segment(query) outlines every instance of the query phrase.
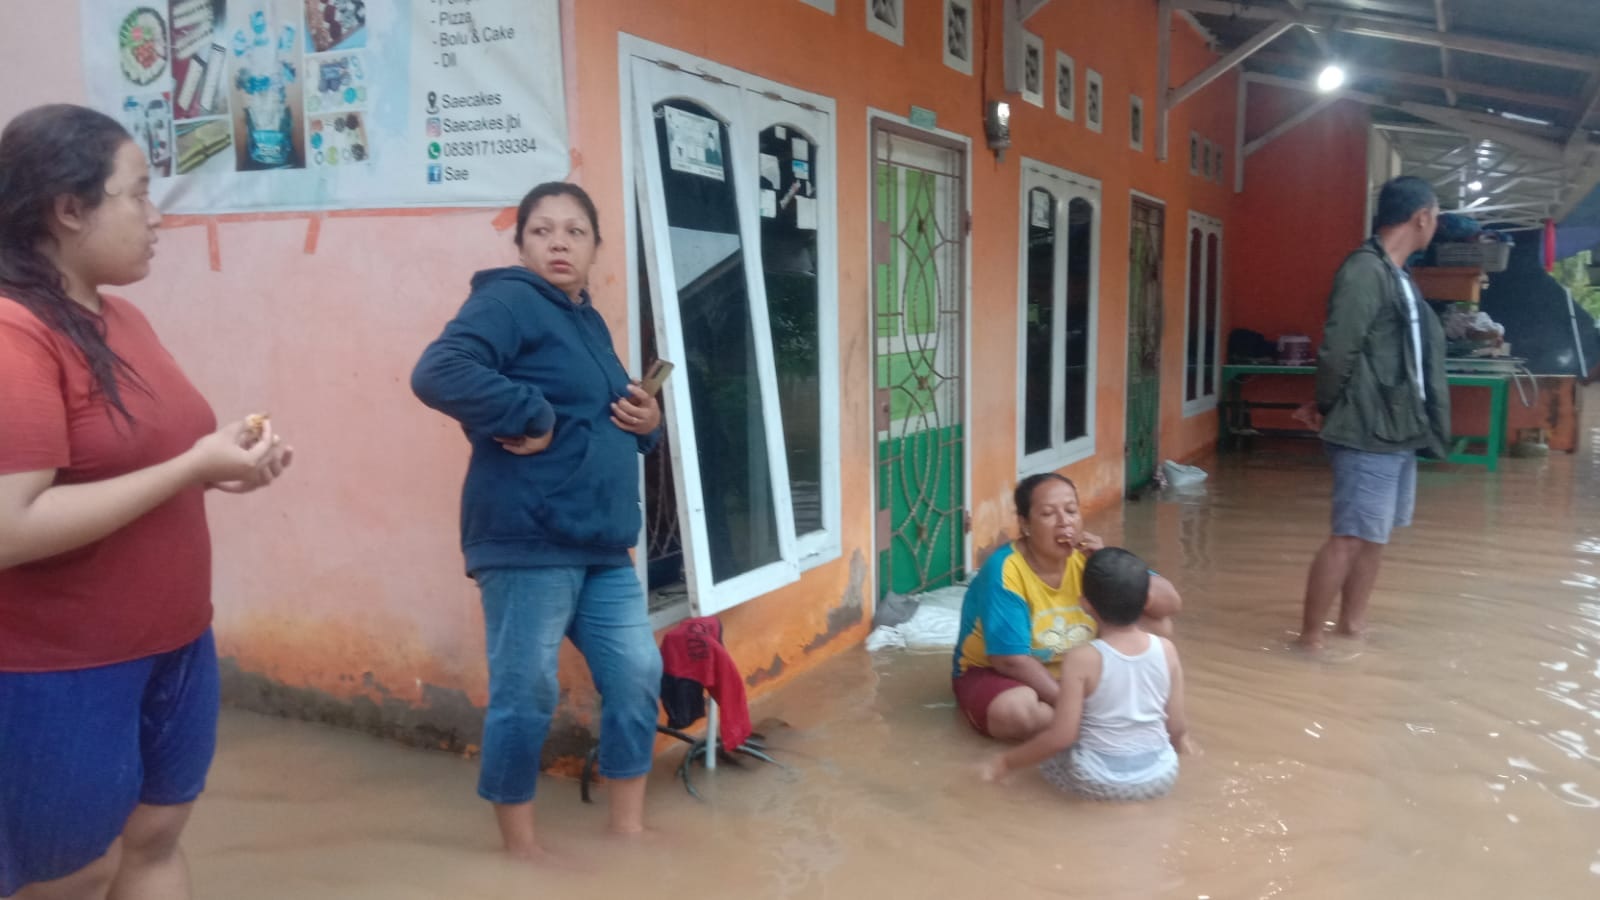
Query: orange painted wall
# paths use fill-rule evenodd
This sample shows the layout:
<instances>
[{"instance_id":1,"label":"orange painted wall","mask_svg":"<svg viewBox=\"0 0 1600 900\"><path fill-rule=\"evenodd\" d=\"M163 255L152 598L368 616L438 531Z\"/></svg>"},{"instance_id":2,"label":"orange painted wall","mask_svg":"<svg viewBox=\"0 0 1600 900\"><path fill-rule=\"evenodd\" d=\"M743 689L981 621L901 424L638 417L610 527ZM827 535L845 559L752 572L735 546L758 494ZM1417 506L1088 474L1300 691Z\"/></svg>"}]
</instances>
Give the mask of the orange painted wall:
<instances>
[{"instance_id":1,"label":"orange painted wall","mask_svg":"<svg viewBox=\"0 0 1600 900\"><path fill-rule=\"evenodd\" d=\"M1367 237L1366 207L1368 110L1360 104L1342 101L1269 144L1247 159L1244 194L1240 194L1233 240L1228 247L1229 314L1226 326L1251 328L1274 340L1283 333L1301 333L1319 342L1332 278L1343 259ZM1260 135L1314 99L1309 94L1255 84L1250 87L1247 134Z\"/></svg>"},{"instance_id":2,"label":"orange painted wall","mask_svg":"<svg viewBox=\"0 0 1600 900\"><path fill-rule=\"evenodd\" d=\"M1274 341L1282 334L1309 334L1315 348L1320 342L1332 277L1345 258L1367 235L1366 208L1368 110L1362 105L1343 101L1273 141L1247 159L1244 191L1236 203L1231 242L1226 246L1228 291L1223 335L1235 328L1254 329ZM1307 93L1253 84L1246 118L1247 135L1261 135L1313 100ZM1309 398L1300 379L1254 378L1245 389L1248 400L1297 403ZM1287 412L1263 410L1252 413L1254 425L1297 429Z\"/></svg>"},{"instance_id":3,"label":"orange painted wall","mask_svg":"<svg viewBox=\"0 0 1600 900\"><path fill-rule=\"evenodd\" d=\"M456 546L457 497L466 457L456 426L417 404L406 387L410 365L462 300L470 272L514 258L497 210L445 214L333 216L322 219L314 252L307 252L308 217L214 222L221 271L213 271L207 227L167 228L153 278L128 290L223 417L268 408L300 453L292 476L259 497L214 499L217 630L240 700L294 714L315 716L445 746L461 746L487 696L480 614ZM1072 468L1091 507L1114 503L1121 494L1130 190L1151 194L1167 203L1162 456L1191 456L1215 438L1214 416L1181 416L1184 226L1190 209L1225 220L1229 288L1239 283L1232 251L1246 241L1232 190L1188 175L1187 134L1193 128L1231 149L1236 83L1226 76L1175 111L1171 163L1155 159L1156 5L1054 0L1028 24L1045 39L1048 105L1057 48L1104 76L1105 128L1098 136L1077 123L1012 98L1014 147L1000 163L983 147L981 102L1000 90L1000 2L981 0L990 54L988 77L958 74L941 63L941 0L909 0L904 48L865 30L865 1L839 0L833 16L794 0L734 3L711 0L586 0L566 4L574 178L593 192L611 241L603 250L595 297L622 345L626 339L626 264L620 236L625 207L618 46L622 31L837 101L844 554L793 585L724 614L729 646L753 685L765 690L861 638L870 614L872 525L871 342L868 330L868 108L905 115L913 104L937 111L940 127L972 138L972 503L976 549L1014 527L1008 496L1016 475L1019 159L1026 156L1102 180L1097 456ZM35 103L82 98L78 45L77 4L65 2L35 16L29 29L0 33L0 53L19 71L50 72L0 97L0 121ZM1174 24L1174 82L1181 82L1215 58L1182 22ZM587 677L574 653L563 672L570 726L583 725L593 704ZM1129 149L1129 92L1143 96L1149 125L1142 155Z\"/></svg>"}]
</instances>

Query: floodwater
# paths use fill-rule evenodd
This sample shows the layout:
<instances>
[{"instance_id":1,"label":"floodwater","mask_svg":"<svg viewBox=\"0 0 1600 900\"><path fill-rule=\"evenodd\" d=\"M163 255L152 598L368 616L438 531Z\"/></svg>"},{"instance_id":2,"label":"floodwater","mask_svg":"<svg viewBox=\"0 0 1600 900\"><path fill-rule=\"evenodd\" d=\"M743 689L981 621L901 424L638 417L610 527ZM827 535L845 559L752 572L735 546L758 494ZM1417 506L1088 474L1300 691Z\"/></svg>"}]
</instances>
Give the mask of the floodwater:
<instances>
[{"instance_id":1,"label":"floodwater","mask_svg":"<svg viewBox=\"0 0 1600 900\"><path fill-rule=\"evenodd\" d=\"M1192 726L1205 755L1187 760L1174 795L1148 804L1114 807L1065 799L1029 772L1001 786L978 783L972 769L989 747L958 721L948 691L948 656L849 652L755 706L785 769L758 765L695 775L707 801L692 800L673 778L677 752L659 761L650 790L654 839L620 843L605 836L603 806L583 807L575 783L549 778L541 784L542 829L563 865L537 868L499 858L489 808L474 797L476 763L313 726L229 712L213 778L185 840L200 898L300 898L780 898L1043 897L1148 898L1588 898L1600 896L1600 426L1600 396L1592 391L1584 451L1542 460L1507 460L1497 476L1478 467L1422 473L1417 526L1390 547L1365 640L1334 639L1320 660L1290 651L1305 567L1325 532L1328 476L1310 447L1222 459L1204 496L1144 502L1090 524L1147 555L1186 595L1178 643L1188 672Z\"/></svg>"}]
</instances>

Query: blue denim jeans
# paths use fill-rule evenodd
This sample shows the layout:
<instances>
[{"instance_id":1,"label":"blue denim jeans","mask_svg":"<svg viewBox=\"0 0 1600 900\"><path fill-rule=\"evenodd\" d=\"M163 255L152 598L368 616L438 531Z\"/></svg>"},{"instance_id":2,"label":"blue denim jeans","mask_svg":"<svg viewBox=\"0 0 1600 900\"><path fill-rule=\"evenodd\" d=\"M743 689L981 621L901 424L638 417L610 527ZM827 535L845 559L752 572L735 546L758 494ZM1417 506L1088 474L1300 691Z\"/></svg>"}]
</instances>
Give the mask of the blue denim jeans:
<instances>
[{"instance_id":1,"label":"blue denim jeans","mask_svg":"<svg viewBox=\"0 0 1600 900\"><path fill-rule=\"evenodd\" d=\"M484 608L490 681L490 699L484 727L479 795L496 804L524 803L534 798L544 743L560 699L558 656L562 640L569 637L586 659L601 698L599 772L607 778L621 780L647 775L653 760L662 664L649 623L646 597L634 570L629 567L550 566L533 568L484 570L476 573Z\"/></svg>"}]
</instances>

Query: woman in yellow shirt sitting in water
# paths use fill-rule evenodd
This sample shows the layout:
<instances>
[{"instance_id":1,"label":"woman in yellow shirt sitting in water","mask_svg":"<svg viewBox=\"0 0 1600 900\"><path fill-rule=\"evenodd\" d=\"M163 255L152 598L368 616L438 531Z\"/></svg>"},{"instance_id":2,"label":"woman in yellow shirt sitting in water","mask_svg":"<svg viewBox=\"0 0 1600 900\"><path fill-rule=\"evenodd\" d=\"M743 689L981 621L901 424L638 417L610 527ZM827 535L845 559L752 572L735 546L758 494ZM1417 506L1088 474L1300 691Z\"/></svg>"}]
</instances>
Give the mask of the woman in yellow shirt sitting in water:
<instances>
[{"instance_id":1,"label":"woman in yellow shirt sitting in water","mask_svg":"<svg viewBox=\"0 0 1600 900\"><path fill-rule=\"evenodd\" d=\"M1050 724L1059 687L1059 662L1066 651L1096 638L1097 623L1082 601L1082 576L1088 557L1105 545L1099 537L1084 531L1076 485L1063 475L1048 473L1028 477L1018 484L1014 496L1022 538L996 551L985 563L967 591L962 608L960 628L954 656L953 687L960 708L978 732L1005 741L1025 741ZM1168 580L1152 572L1143 628L1152 633L1171 637L1171 617L1181 609L1180 595Z\"/></svg>"}]
</instances>

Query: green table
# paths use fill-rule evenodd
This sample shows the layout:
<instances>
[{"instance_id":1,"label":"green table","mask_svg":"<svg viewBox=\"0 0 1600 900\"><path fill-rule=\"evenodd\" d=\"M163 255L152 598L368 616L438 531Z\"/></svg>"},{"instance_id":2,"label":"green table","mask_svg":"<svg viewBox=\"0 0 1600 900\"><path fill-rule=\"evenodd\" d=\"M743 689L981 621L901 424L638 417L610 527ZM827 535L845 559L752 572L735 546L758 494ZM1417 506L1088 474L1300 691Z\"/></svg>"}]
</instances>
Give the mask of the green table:
<instances>
[{"instance_id":1,"label":"green table","mask_svg":"<svg viewBox=\"0 0 1600 900\"><path fill-rule=\"evenodd\" d=\"M1314 377L1316 369L1312 366L1246 365L1225 365L1222 370L1219 410L1219 445L1225 447L1237 437L1249 434L1311 436L1313 432L1284 429L1267 430L1251 429L1244 424L1247 411L1252 408L1295 409L1301 404L1277 402L1246 403L1242 397L1241 380L1251 375ZM1452 388L1482 388L1490 391L1491 401L1488 435L1453 435L1449 463L1485 465L1491 472L1496 471L1504 446L1508 404L1508 378L1500 375L1468 374L1450 374L1447 381ZM1482 444L1481 452L1474 451Z\"/></svg>"}]
</instances>

